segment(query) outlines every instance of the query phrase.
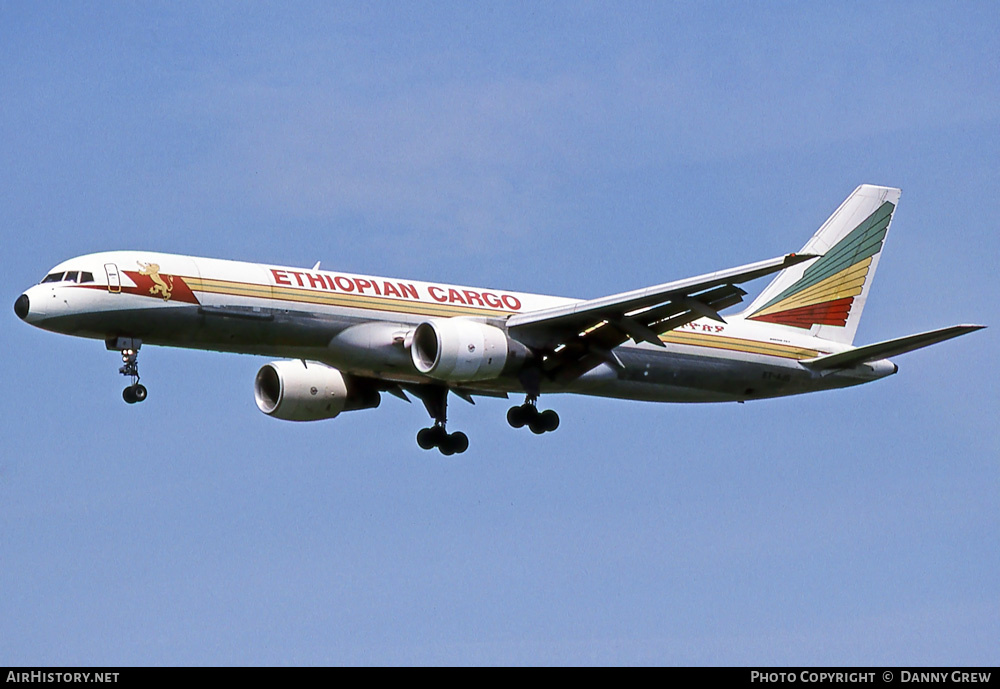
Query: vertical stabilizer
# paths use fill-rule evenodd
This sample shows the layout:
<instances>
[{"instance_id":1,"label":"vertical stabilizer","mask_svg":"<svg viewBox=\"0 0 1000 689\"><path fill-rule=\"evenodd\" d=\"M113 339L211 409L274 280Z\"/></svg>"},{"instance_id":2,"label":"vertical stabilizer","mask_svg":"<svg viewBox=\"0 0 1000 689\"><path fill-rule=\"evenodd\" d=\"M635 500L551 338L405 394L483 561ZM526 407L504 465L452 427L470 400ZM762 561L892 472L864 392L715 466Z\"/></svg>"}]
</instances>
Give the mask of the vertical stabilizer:
<instances>
[{"instance_id":1,"label":"vertical stabilizer","mask_svg":"<svg viewBox=\"0 0 1000 689\"><path fill-rule=\"evenodd\" d=\"M849 196L802 249L800 253L819 254L820 259L783 270L742 315L745 319L769 323L809 331L814 336L841 343L852 344L896 205L901 192L895 188L861 185Z\"/></svg>"}]
</instances>

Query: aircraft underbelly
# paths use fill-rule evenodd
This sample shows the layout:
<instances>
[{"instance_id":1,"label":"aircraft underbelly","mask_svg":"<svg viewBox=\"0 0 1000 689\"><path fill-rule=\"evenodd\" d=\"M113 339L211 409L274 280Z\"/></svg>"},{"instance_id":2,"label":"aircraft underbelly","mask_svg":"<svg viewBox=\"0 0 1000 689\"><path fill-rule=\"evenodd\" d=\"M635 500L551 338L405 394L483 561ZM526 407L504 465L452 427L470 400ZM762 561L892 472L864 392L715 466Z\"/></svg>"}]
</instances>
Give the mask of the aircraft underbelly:
<instances>
[{"instance_id":1,"label":"aircraft underbelly","mask_svg":"<svg viewBox=\"0 0 1000 689\"><path fill-rule=\"evenodd\" d=\"M625 368L602 364L572 383L566 391L619 398L663 402L712 402L735 401L795 394L816 389L816 380L793 360L763 356L727 355L711 350L701 353L684 351L623 347L615 351Z\"/></svg>"}]
</instances>

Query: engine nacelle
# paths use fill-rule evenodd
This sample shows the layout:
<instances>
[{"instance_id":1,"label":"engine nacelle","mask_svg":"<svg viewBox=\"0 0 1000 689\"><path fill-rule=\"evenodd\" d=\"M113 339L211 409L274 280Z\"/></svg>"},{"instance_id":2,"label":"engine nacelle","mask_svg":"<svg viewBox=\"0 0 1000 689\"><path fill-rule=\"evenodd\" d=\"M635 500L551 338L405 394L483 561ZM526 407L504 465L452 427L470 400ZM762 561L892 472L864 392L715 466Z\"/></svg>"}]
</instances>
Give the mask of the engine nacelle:
<instances>
[{"instance_id":1,"label":"engine nacelle","mask_svg":"<svg viewBox=\"0 0 1000 689\"><path fill-rule=\"evenodd\" d=\"M420 373L441 380L459 382L487 380L499 377L504 370L522 362L531 354L524 345L512 340L499 328L478 322L460 318L434 319L419 324L413 333L412 342L410 347L413 364Z\"/></svg>"},{"instance_id":2,"label":"engine nacelle","mask_svg":"<svg viewBox=\"0 0 1000 689\"><path fill-rule=\"evenodd\" d=\"M254 385L255 400L259 409L266 414L283 420L300 421L309 421L333 418L343 411L378 407L380 402L379 392L373 388L366 387L346 378L339 370L321 363L296 360L272 362L263 366L256 375Z\"/></svg>"}]
</instances>

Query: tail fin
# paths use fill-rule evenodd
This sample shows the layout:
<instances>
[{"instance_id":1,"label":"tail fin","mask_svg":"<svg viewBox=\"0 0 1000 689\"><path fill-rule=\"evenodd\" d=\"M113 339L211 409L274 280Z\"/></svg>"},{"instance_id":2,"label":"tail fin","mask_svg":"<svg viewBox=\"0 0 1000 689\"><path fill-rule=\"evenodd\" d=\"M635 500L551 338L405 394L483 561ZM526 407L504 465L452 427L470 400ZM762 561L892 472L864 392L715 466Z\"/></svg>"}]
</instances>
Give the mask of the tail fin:
<instances>
[{"instance_id":1,"label":"tail fin","mask_svg":"<svg viewBox=\"0 0 1000 689\"><path fill-rule=\"evenodd\" d=\"M901 192L895 188L861 185L851 194L822 226L800 252L822 255L817 260L782 270L742 315L747 319L809 330L813 336L841 343L852 344L896 205Z\"/></svg>"}]
</instances>

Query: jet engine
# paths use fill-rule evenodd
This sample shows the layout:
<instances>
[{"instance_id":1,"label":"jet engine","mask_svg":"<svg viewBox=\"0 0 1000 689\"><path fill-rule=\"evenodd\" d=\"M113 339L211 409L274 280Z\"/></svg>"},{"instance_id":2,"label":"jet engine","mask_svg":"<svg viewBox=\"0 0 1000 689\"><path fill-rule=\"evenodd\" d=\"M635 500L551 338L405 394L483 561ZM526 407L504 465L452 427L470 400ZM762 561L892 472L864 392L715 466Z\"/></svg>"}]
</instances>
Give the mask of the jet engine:
<instances>
[{"instance_id":1,"label":"jet engine","mask_svg":"<svg viewBox=\"0 0 1000 689\"><path fill-rule=\"evenodd\" d=\"M413 333L411 347L411 357L414 365L419 372L435 379L453 382L462 382L494 379L500 376L506 369L510 370L521 364L531 353L523 344L509 338L503 330L480 322L459 318L429 320L419 324Z\"/></svg>"},{"instance_id":2,"label":"jet engine","mask_svg":"<svg viewBox=\"0 0 1000 689\"><path fill-rule=\"evenodd\" d=\"M340 370L321 363L298 360L272 362L263 366L257 373L254 383L255 400L258 407L264 413L279 419L295 421L309 421L334 418L343 411L378 407L380 402L380 392L360 381L346 377Z\"/></svg>"}]
</instances>

